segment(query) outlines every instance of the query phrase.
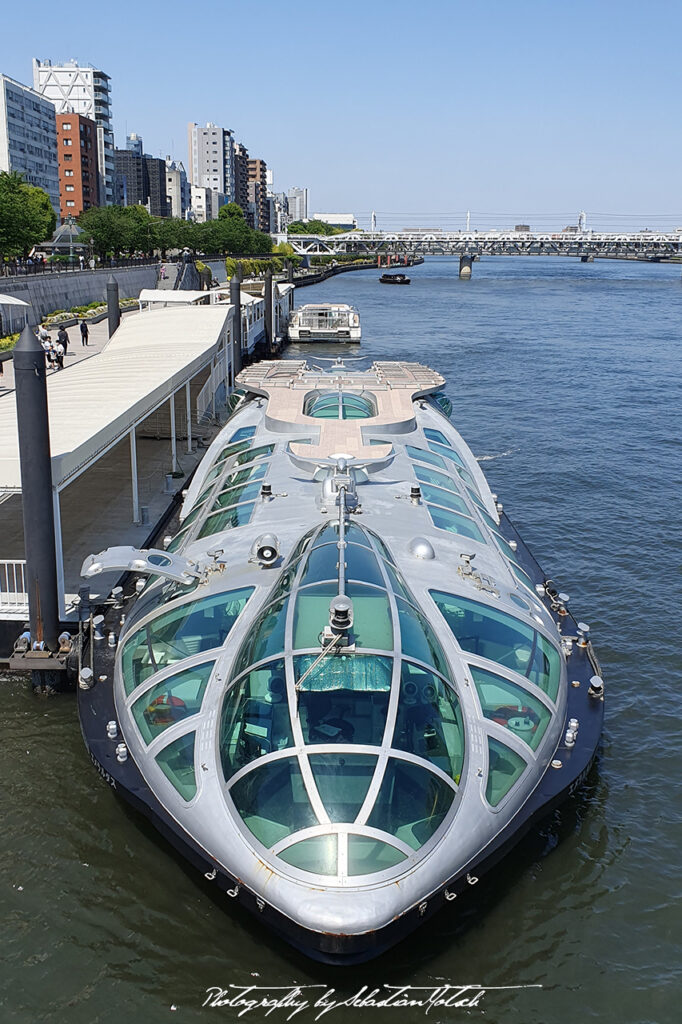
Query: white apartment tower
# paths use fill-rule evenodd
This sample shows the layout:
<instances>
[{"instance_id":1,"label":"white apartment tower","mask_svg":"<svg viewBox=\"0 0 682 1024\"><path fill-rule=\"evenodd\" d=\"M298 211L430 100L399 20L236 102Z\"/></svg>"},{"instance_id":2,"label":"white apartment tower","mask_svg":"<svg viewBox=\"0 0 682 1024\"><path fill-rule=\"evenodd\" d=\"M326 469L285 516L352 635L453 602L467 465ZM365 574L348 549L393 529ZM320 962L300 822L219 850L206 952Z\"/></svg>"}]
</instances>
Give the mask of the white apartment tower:
<instances>
[{"instance_id":1,"label":"white apartment tower","mask_svg":"<svg viewBox=\"0 0 682 1024\"><path fill-rule=\"evenodd\" d=\"M57 113L70 112L81 114L95 121L97 125L98 155L98 188L100 205L112 205L114 201L114 139L112 123L110 78L105 73L90 66L81 66L75 61L57 65L48 60L40 61L34 58L33 63L34 88L54 103Z\"/></svg>"},{"instance_id":2,"label":"white apartment tower","mask_svg":"<svg viewBox=\"0 0 682 1024\"><path fill-rule=\"evenodd\" d=\"M48 195L58 217L60 213L60 199L56 115L54 104L29 87L23 85L0 73L0 171L21 173L27 184L42 188Z\"/></svg>"},{"instance_id":3,"label":"white apartment tower","mask_svg":"<svg viewBox=\"0 0 682 1024\"><path fill-rule=\"evenodd\" d=\"M290 223L291 222L308 220L308 188L293 187L289 189L287 194L289 218Z\"/></svg>"},{"instance_id":4,"label":"white apartment tower","mask_svg":"<svg viewBox=\"0 0 682 1024\"><path fill-rule=\"evenodd\" d=\"M188 124L188 176L191 184L209 189L213 192L226 195L228 202L235 201L235 146L232 132L209 122L204 126L194 123Z\"/></svg>"}]
</instances>

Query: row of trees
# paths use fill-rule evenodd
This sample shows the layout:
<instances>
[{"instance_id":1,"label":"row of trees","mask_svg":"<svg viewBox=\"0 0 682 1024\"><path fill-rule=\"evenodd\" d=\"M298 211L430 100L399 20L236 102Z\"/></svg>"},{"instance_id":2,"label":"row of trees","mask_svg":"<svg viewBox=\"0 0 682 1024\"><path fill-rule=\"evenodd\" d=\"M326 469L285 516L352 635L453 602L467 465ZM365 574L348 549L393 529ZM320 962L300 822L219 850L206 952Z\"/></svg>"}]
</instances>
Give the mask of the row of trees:
<instances>
[{"instance_id":1,"label":"row of trees","mask_svg":"<svg viewBox=\"0 0 682 1024\"><path fill-rule=\"evenodd\" d=\"M336 228L320 220L313 219L308 221L295 221L288 225L287 230L288 234L304 234L327 235L332 235L344 233L344 229Z\"/></svg>"},{"instance_id":2,"label":"row of trees","mask_svg":"<svg viewBox=\"0 0 682 1024\"><path fill-rule=\"evenodd\" d=\"M0 172L0 262L6 258L27 257L32 247L51 237L56 227L56 215L46 191L26 183L22 175L16 172Z\"/></svg>"},{"instance_id":3,"label":"row of trees","mask_svg":"<svg viewBox=\"0 0 682 1024\"><path fill-rule=\"evenodd\" d=\"M109 254L124 255L139 252L151 255L159 249L164 256L169 251L187 248L191 251L228 254L269 254L272 248L272 241L269 235L251 229L246 222L241 207L234 202L221 208L218 219L204 223L197 223L176 218L154 218L141 206L122 207L118 206L93 207L83 212L77 220L99 257L104 258Z\"/></svg>"}]
</instances>

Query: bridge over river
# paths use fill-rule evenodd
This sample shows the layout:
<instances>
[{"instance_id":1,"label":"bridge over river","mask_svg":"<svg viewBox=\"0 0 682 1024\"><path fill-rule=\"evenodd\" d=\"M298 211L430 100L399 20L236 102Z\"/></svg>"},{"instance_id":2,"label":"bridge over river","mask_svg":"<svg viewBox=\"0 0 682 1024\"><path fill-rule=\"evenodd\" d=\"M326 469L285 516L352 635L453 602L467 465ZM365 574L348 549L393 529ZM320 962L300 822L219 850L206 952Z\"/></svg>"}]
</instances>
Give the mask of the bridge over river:
<instances>
[{"instance_id":1,"label":"bridge over river","mask_svg":"<svg viewBox=\"0 0 682 1024\"><path fill-rule=\"evenodd\" d=\"M682 257L682 232L666 233L644 231L636 233L599 233L590 231L578 232L538 233L514 231L456 232L411 230L397 232L355 231L330 236L298 234L288 234L286 239L298 254L307 255L358 253L364 255L411 257L429 255L451 255L460 257L460 276L470 276L473 261L485 255L560 256L579 258L584 262L590 262L597 258L629 259L658 262Z\"/></svg>"}]
</instances>

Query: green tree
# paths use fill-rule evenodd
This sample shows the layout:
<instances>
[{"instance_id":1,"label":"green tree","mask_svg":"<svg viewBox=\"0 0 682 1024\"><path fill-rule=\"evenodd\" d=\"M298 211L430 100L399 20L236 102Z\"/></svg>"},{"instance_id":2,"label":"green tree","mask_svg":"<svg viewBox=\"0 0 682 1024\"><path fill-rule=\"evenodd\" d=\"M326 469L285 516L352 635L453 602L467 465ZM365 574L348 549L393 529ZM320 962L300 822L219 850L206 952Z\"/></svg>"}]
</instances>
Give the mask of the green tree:
<instances>
[{"instance_id":1,"label":"green tree","mask_svg":"<svg viewBox=\"0 0 682 1024\"><path fill-rule=\"evenodd\" d=\"M78 224L85 231L87 236L93 239L93 246L99 256L104 259L108 252L116 254L128 251L129 227L124 215L124 208L117 206L107 206L103 207L92 207L81 214L78 219Z\"/></svg>"},{"instance_id":2,"label":"green tree","mask_svg":"<svg viewBox=\"0 0 682 1024\"><path fill-rule=\"evenodd\" d=\"M290 234L308 234L323 235L327 236L337 234L344 233L342 229L335 228L328 224L319 220L310 220L306 222L300 221L293 222L287 226L287 232Z\"/></svg>"},{"instance_id":3,"label":"green tree","mask_svg":"<svg viewBox=\"0 0 682 1024\"><path fill-rule=\"evenodd\" d=\"M26 184L22 175L16 172L0 172L0 257L26 256L32 247L50 237L56 225L56 215L46 193L41 189Z\"/></svg>"}]
</instances>

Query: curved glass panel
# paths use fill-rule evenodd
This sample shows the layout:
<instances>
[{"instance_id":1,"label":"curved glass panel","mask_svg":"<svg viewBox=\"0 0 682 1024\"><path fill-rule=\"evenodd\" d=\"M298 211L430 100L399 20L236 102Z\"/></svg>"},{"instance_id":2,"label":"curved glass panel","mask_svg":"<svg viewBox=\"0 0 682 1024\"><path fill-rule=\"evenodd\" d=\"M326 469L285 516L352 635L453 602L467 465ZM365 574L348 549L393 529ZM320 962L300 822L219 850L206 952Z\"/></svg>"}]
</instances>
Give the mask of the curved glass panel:
<instances>
[{"instance_id":1,"label":"curved glass panel","mask_svg":"<svg viewBox=\"0 0 682 1024\"><path fill-rule=\"evenodd\" d=\"M291 726L286 691L284 660L280 659L252 671L234 686L225 696L221 716L219 747L224 777L228 782L232 775L252 761L273 751L293 746Z\"/></svg>"},{"instance_id":2,"label":"curved glass panel","mask_svg":"<svg viewBox=\"0 0 682 1024\"><path fill-rule=\"evenodd\" d=\"M352 543L347 543L344 558L346 565L346 578L383 587L385 583L380 571L376 557L369 548ZM315 546L311 552L300 582L301 586L326 580L338 580L339 549L336 542Z\"/></svg>"},{"instance_id":3,"label":"curved glass panel","mask_svg":"<svg viewBox=\"0 0 682 1024\"><path fill-rule=\"evenodd\" d=\"M303 411L304 415L325 419L342 419L346 420L370 418L376 415L376 409L375 404L369 396L353 394L345 394L339 391L324 393L315 392L305 400Z\"/></svg>"},{"instance_id":4,"label":"curved glass panel","mask_svg":"<svg viewBox=\"0 0 682 1024\"><path fill-rule=\"evenodd\" d=\"M414 849L418 849L428 841L442 823L454 797L454 790L426 768L407 761L390 758L388 762L375 804L367 824L390 834L406 843Z\"/></svg>"},{"instance_id":5,"label":"curved glass panel","mask_svg":"<svg viewBox=\"0 0 682 1024\"><path fill-rule=\"evenodd\" d=\"M408 456L412 459L437 466L442 469L446 469L446 464L443 458L431 452L407 445L406 450Z\"/></svg>"},{"instance_id":6,"label":"curved glass panel","mask_svg":"<svg viewBox=\"0 0 682 1024\"><path fill-rule=\"evenodd\" d=\"M447 446L429 441L429 449L435 453L443 457L452 461L463 468L465 464L457 452L448 444Z\"/></svg>"},{"instance_id":7,"label":"curved glass panel","mask_svg":"<svg viewBox=\"0 0 682 1024\"><path fill-rule=\"evenodd\" d=\"M451 400L446 395L444 392L436 392L431 395L431 397L441 409L449 419L452 413L453 408Z\"/></svg>"},{"instance_id":8,"label":"curved glass panel","mask_svg":"<svg viewBox=\"0 0 682 1024\"><path fill-rule=\"evenodd\" d=\"M430 484L421 484L422 496L426 501L456 511L461 512L469 516L470 512L469 507L463 499L451 491L429 485Z\"/></svg>"},{"instance_id":9,"label":"curved glass panel","mask_svg":"<svg viewBox=\"0 0 682 1024\"><path fill-rule=\"evenodd\" d=\"M374 772L378 757L364 754L344 754L309 754L309 760L319 794L329 817L332 822L354 822L365 800Z\"/></svg>"},{"instance_id":10,"label":"curved glass panel","mask_svg":"<svg viewBox=\"0 0 682 1024\"><path fill-rule=\"evenodd\" d=\"M461 647L469 652L491 660L529 678L555 701L557 695L561 668L560 656L554 646L535 630L513 616L477 602L436 591L429 591Z\"/></svg>"},{"instance_id":11,"label":"curved glass panel","mask_svg":"<svg viewBox=\"0 0 682 1024\"><path fill-rule=\"evenodd\" d=\"M274 450L274 443L243 451L237 456L236 465L242 465L257 460L269 457Z\"/></svg>"},{"instance_id":12,"label":"curved glass panel","mask_svg":"<svg viewBox=\"0 0 682 1024\"><path fill-rule=\"evenodd\" d=\"M207 509L206 503L203 501L199 504L194 506L192 510L186 518L182 521L183 530L187 529L198 517L206 513Z\"/></svg>"},{"instance_id":13,"label":"curved glass panel","mask_svg":"<svg viewBox=\"0 0 682 1024\"><path fill-rule=\"evenodd\" d=\"M279 853L279 858L300 870L321 875L336 876L338 872L338 840L336 834L308 838L289 847Z\"/></svg>"},{"instance_id":14,"label":"curved glass panel","mask_svg":"<svg viewBox=\"0 0 682 1024\"><path fill-rule=\"evenodd\" d=\"M534 586L531 579L525 571L520 568L517 563L511 561L511 569L516 578L528 588L532 591L534 591Z\"/></svg>"},{"instance_id":15,"label":"curved glass panel","mask_svg":"<svg viewBox=\"0 0 682 1024\"><path fill-rule=\"evenodd\" d=\"M484 543L483 535L473 520L458 513L427 504L428 511L435 527Z\"/></svg>"},{"instance_id":16,"label":"curved glass panel","mask_svg":"<svg viewBox=\"0 0 682 1024\"><path fill-rule=\"evenodd\" d=\"M285 630L286 616L289 597L284 597L269 605L261 612L257 620L243 644L236 662L233 675L237 676L250 665L269 657L273 657L283 653L285 646Z\"/></svg>"},{"instance_id":17,"label":"curved glass panel","mask_svg":"<svg viewBox=\"0 0 682 1024\"><path fill-rule=\"evenodd\" d=\"M391 651L393 647L393 630L388 596L385 591L352 583L347 585L346 592L353 602L354 621L351 636L357 647ZM315 648L320 647L320 636L329 619L329 607L331 599L338 593L336 584L329 583L307 587L297 592L294 619L293 648L298 649Z\"/></svg>"},{"instance_id":18,"label":"curved glass panel","mask_svg":"<svg viewBox=\"0 0 682 1024\"><path fill-rule=\"evenodd\" d=\"M396 598L401 634L401 648L404 655L434 666L441 674L447 677L449 673L449 667L437 638L426 618L418 611L401 598Z\"/></svg>"},{"instance_id":19,"label":"curved glass panel","mask_svg":"<svg viewBox=\"0 0 682 1024\"><path fill-rule=\"evenodd\" d=\"M451 443L446 436L441 431L431 428L424 428L424 434L427 439L447 446L452 447Z\"/></svg>"},{"instance_id":20,"label":"curved glass panel","mask_svg":"<svg viewBox=\"0 0 682 1024\"><path fill-rule=\"evenodd\" d=\"M417 755L433 763L459 784L464 758L464 730L461 710L456 695L438 677L414 665L403 661L401 676L401 692L393 741L393 746Z\"/></svg>"},{"instance_id":21,"label":"curved glass panel","mask_svg":"<svg viewBox=\"0 0 682 1024\"><path fill-rule=\"evenodd\" d=\"M261 489L261 485L259 481L251 481L230 488L220 493L214 502L211 511L215 511L232 506L238 503L252 500L258 497Z\"/></svg>"},{"instance_id":22,"label":"curved glass panel","mask_svg":"<svg viewBox=\"0 0 682 1024\"><path fill-rule=\"evenodd\" d=\"M301 580L301 585L320 582L327 580L338 580L338 566L339 550L335 542L316 546L310 552Z\"/></svg>"},{"instance_id":23,"label":"curved glass panel","mask_svg":"<svg viewBox=\"0 0 682 1024\"><path fill-rule=\"evenodd\" d=\"M318 824L317 820L307 795L297 759L292 757L279 759L262 765L257 765L231 786L229 794L246 826L263 845L270 847L282 839L297 831Z\"/></svg>"},{"instance_id":24,"label":"curved glass panel","mask_svg":"<svg viewBox=\"0 0 682 1024\"><path fill-rule=\"evenodd\" d=\"M489 766L486 790L486 799L491 806L497 806L519 778L527 766L523 758L504 744L488 736Z\"/></svg>"},{"instance_id":25,"label":"curved glass panel","mask_svg":"<svg viewBox=\"0 0 682 1024\"><path fill-rule=\"evenodd\" d=\"M255 504L251 502L229 508L209 515L198 534L196 539L207 537L231 528L236 528L249 522Z\"/></svg>"},{"instance_id":26,"label":"curved glass panel","mask_svg":"<svg viewBox=\"0 0 682 1024\"><path fill-rule=\"evenodd\" d=\"M354 876L380 872L395 866L406 859L406 855L394 847L382 841L366 836L348 835L348 876Z\"/></svg>"},{"instance_id":27,"label":"curved glass panel","mask_svg":"<svg viewBox=\"0 0 682 1024\"><path fill-rule=\"evenodd\" d=\"M215 663L211 661L185 670L167 678L149 690L132 704L132 713L144 741L148 744L169 727L199 712L208 681Z\"/></svg>"},{"instance_id":28,"label":"curved glass panel","mask_svg":"<svg viewBox=\"0 0 682 1024\"><path fill-rule=\"evenodd\" d=\"M388 575L392 590L396 596L401 596L413 604L413 599L399 571L389 563L385 563L384 567Z\"/></svg>"},{"instance_id":29,"label":"curved glass panel","mask_svg":"<svg viewBox=\"0 0 682 1024\"><path fill-rule=\"evenodd\" d=\"M255 426L240 427L231 437L230 442L232 443L251 438L255 435L256 430Z\"/></svg>"},{"instance_id":30,"label":"curved glass panel","mask_svg":"<svg viewBox=\"0 0 682 1024\"><path fill-rule=\"evenodd\" d=\"M537 748L551 719L551 712L544 704L521 687L504 678L473 665L468 666L474 680L484 716L507 729L528 744L533 750Z\"/></svg>"},{"instance_id":31,"label":"curved glass panel","mask_svg":"<svg viewBox=\"0 0 682 1024\"><path fill-rule=\"evenodd\" d=\"M248 587L186 603L156 617L125 641L121 657L122 672L126 694L130 694L139 684L155 672L185 658L222 645L253 591L254 587Z\"/></svg>"},{"instance_id":32,"label":"curved glass panel","mask_svg":"<svg viewBox=\"0 0 682 1024\"><path fill-rule=\"evenodd\" d=\"M167 549L170 553L177 551L182 545L187 536L188 532L188 529L184 529L175 536L169 545Z\"/></svg>"},{"instance_id":33,"label":"curved glass panel","mask_svg":"<svg viewBox=\"0 0 682 1024\"><path fill-rule=\"evenodd\" d=\"M453 479L445 474L424 466L416 465L412 468L414 468L415 475L420 482L425 483L429 483L435 486L449 490L456 493L459 493L457 485Z\"/></svg>"},{"instance_id":34,"label":"curved glass panel","mask_svg":"<svg viewBox=\"0 0 682 1024\"><path fill-rule=\"evenodd\" d=\"M194 762L195 732L180 737L166 746L156 757L156 762L183 799L188 802L196 795L197 789Z\"/></svg>"},{"instance_id":35,"label":"curved glass panel","mask_svg":"<svg viewBox=\"0 0 682 1024\"><path fill-rule=\"evenodd\" d=\"M392 674L392 659L373 655L342 655L326 657L301 681L297 699L299 716L305 744L317 744L335 742L378 746L382 743L387 717ZM294 675L297 682L316 660L315 654L294 657Z\"/></svg>"},{"instance_id":36,"label":"curved glass panel","mask_svg":"<svg viewBox=\"0 0 682 1024\"><path fill-rule=\"evenodd\" d=\"M469 485L473 489L477 490L477 485L474 480L470 473L465 469L458 466L456 468L458 474L465 483Z\"/></svg>"},{"instance_id":37,"label":"curved glass panel","mask_svg":"<svg viewBox=\"0 0 682 1024\"><path fill-rule=\"evenodd\" d=\"M365 396L353 395L342 395L342 411L343 419L348 420L371 418L376 415L376 408L372 400Z\"/></svg>"},{"instance_id":38,"label":"curved glass panel","mask_svg":"<svg viewBox=\"0 0 682 1024\"><path fill-rule=\"evenodd\" d=\"M247 440L232 444L229 444L222 449L215 461L215 467L223 463L231 456L248 449L251 445L250 441Z\"/></svg>"}]
</instances>

